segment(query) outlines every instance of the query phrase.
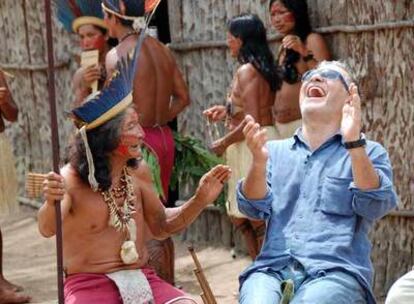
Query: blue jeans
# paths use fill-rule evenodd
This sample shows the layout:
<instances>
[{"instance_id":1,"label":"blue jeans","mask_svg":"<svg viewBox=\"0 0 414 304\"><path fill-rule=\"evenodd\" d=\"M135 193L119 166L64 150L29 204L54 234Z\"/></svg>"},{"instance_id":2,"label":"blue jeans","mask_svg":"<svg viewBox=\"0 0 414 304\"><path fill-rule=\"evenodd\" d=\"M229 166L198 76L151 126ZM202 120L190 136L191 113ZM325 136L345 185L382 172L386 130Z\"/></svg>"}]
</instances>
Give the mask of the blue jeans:
<instances>
[{"instance_id":1,"label":"blue jeans","mask_svg":"<svg viewBox=\"0 0 414 304\"><path fill-rule=\"evenodd\" d=\"M354 277L346 273L339 271L332 271L326 272L322 271L315 277L308 276L300 263L294 261L280 271L265 270L251 274L244 282L240 290L240 298L239 303L244 304L280 304L282 297L282 287L283 282L289 279L293 281L294 285L294 295L289 304L365 304L367 303L365 290Z\"/></svg>"}]
</instances>

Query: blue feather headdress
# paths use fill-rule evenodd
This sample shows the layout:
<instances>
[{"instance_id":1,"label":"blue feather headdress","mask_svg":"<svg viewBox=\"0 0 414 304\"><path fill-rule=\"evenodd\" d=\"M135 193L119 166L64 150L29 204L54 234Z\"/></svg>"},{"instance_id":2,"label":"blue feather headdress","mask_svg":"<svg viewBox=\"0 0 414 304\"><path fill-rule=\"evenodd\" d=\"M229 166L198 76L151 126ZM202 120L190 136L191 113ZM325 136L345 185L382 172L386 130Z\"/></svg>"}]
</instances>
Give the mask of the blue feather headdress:
<instances>
[{"instance_id":1,"label":"blue feather headdress","mask_svg":"<svg viewBox=\"0 0 414 304\"><path fill-rule=\"evenodd\" d=\"M132 58L127 56L120 59L117 63L117 67L114 74L107 87L88 97L86 101L80 106L72 110L72 116L82 138L85 147L89 170L88 180L93 190L96 191L100 188L95 177L95 169L93 161L93 157L89 147L87 136L87 131L99 127L115 117L127 109L132 103L132 95L133 81L138 68L138 59L145 36L146 29L153 14L160 1L161 0L153 1L151 0L152 10L148 12L145 28L141 32L136 45Z\"/></svg>"},{"instance_id":2,"label":"blue feather headdress","mask_svg":"<svg viewBox=\"0 0 414 304\"><path fill-rule=\"evenodd\" d=\"M103 13L101 5L102 1L100 0L53 0L57 8L57 16L59 20L63 25L68 32L77 32L80 26L87 24L91 24L99 27L106 30L107 28L104 22L103 17Z\"/></svg>"},{"instance_id":3,"label":"blue feather headdress","mask_svg":"<svg viewBox=\"0 0 414 304\"><path fill-rule=\"evenodd\" d=\"M94 191L98 191L99 185L95 177L95 168L92 154L88 142L87 131L94 129L104 124L124 111L131 105L133 100L132 95L133 80L137 69L137 61L145 35L145 31L142 31L139 38L132 58L127 56L120 59L117 64L114 74L107 87L88 97L86 101L80 106L72 110L72 117L84 144L85 148L89 171L88 176L88 180L91 187Z\"/></svg>"},{"instance_id":4,"label":"blue feather headdress","mask_svg":"<svg viewBox=\"0 0 414 304\"><path fill-rule=\"evenodd\" d=\"M149 22L151 19L161 1L162 0L102 0L102 9L106 12L116 16L124 20L133 21L134 23L133 28L140 28L147 27Z\"/></svg>"}]
</instances>

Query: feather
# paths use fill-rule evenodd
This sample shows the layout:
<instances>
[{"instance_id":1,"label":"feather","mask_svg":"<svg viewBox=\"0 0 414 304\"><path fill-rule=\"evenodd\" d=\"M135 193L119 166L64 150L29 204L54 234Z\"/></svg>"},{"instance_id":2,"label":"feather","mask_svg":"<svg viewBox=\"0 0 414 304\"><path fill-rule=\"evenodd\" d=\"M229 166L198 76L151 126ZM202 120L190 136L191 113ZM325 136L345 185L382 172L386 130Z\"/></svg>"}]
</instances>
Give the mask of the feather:
<instances>
[{"instance_id":1,"label":"feather","mask_svg":"<svg viewBox=\"0 0 414 304\"><path fill-rule=\"evenodd\" d=\"M72 32L72 25L74 20L79 17L86 16L90 16L99 18L103 20L103 14L101 4L101 0L53 0L56 10L57 17L64 27L68 32Z\"/></svg>"}]
</instances>

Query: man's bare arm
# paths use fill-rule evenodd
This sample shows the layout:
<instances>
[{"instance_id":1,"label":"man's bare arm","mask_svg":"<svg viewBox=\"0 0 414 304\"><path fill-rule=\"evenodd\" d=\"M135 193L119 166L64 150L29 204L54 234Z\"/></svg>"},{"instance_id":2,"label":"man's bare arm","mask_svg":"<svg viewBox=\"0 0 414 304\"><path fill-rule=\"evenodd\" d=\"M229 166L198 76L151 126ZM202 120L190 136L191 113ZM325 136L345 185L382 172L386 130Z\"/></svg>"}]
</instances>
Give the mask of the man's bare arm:
<instances>
[{"instance_id":1,"label":"man's bare arm","mask_svg":"<svg viewBox=\"0 0 414 304\"><path fill-rule=\"evenodd\" d=\"M228 180L230 173L229 167L221 165L217 166L204 175L195 194L182 206L174 208L166 208L163 206L154 190L149 169L145 166L147 168L140 168L140 172L138 178L141 189L142 202L145 219L154 237L162 239L167 237L179 231L184 229L193 222L205 207L216 199L222 190L224 182Z\"/></svg>"},{"instance_id":2,"label":"man's bare arm","mask_svg":"<svg viewBox=\"0 0 414 304\"><path fill-rule=\"evenodd\" d=\"M46 200L43 205L39 210L38 215L38 228L41 234L45 237L53 237L56 233L56 221L55 202L60 200L61 208L61 212L62 224L64 220L68 215L72 205L72 200L70 194L67 193L64 178L61 176L53 172L49 172L47 177L43 184L43 192ZM66 175L63 173L64 177Z\"/></svg>"},{"instance_id":3,"label":"man's bare arm","mask_svg":"<svg viewBox=\"0 0 414 304\"><path fill-rule=\"evenodd\" d=\"M181 72L175 62L173 61L174 66L173 85L173 94L170 101L169 114L169 121L175 119L190 103L188 88L183 77Z\"/></svg>"}]
</instances>

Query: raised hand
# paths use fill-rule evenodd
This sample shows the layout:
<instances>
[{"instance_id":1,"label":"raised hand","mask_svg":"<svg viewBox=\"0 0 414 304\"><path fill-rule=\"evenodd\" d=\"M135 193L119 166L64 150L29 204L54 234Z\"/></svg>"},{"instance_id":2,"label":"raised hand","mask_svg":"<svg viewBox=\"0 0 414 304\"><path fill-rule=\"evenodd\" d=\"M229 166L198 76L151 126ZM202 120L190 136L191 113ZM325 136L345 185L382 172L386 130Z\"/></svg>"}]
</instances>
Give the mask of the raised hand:
<instances>
[{"instance_id":1,"label":"raised hand","mask_svg":"<svg viewBox=\"0 0 414 304\"><path fill-rule=\"evenodd\" d=\"M213 203L217 198L223 189L225 181L227 182L231 174L231 170L229 166L223 165L217 165L208 172L200 179L198 188L195 193L196 199L202 201L206 205Z\"/></svg>"},{"instance_id":2,"label":"raised hand","mask_svg":"<svg viewBox=\"0 0 414 304\"><path fill-rule=\"evenodd\" d=\"M342 118L341 125L341 133L343 134L344 140L348 142L353 141L360 139L361 127L361 112L360 97L358 93L358 89L354 82L352 83L349 88L350 95L343 108Z\"/></svg>"},{"instance_id":3,"label":"raised hand","mask_svg":"<svg viewBox=\"0 0 414 304\"><path fill-rule=\"evenodd\" d=\"M306 56L307 54L307 49L306 47L298 36L294 35L288 35L283 38L282 43L283 47L287 49L291 49L297 52L303 56Z\"/></svg>"},{"instance_id":4,"label":"raised hand","mask_svg":"<svg viewBox=\"0 0 414 304\"><path fill-rule=\"evenodd\" d=\"M90 88L91 87L93 82L99 80L101 77L101 69L99 65L92 65L83 69L82 81L82 85L86 88Z\"/></svg>"},{"instance_id":5,"label":"raised hand","mask_svg":"<svg viewBox=\"0 0 414 304\"><path fill-rule=\"evenodd\" d=\"M59 201L63 199L64 195L66 192L64 182L64 178L60 175L52 171L47 174L46 178L43 183L43 194L48 204L53 205L55 201Z\"/></svg>"},{"instance_id":6,"label":"raised hand","mask_svg":"<svg viewBox=\"0 0 414 304\"><path fill-rule=\"evenodd\" d=\"M253 162L266 163L268 158L268 151L265 145L267 138L267 134L266 129L261 129L260 124L256 123L252 116L246 114L245 120L246 124L243 130L243 133L245 137L246 143L253 156Z\"/></svg>"},{"instance_id":7,"label":"raised hand","mask_svg":"<svg viewBox=\"0 0 414 304\"><path fill-rule=\"evenodd\" d=\"M204 111L203 110L203 115L206 116L209 121L214 122L220 121L225 119L226 115L226 107L222 105L216 105L212 107Z\"/></svg>"}]
</instances>

